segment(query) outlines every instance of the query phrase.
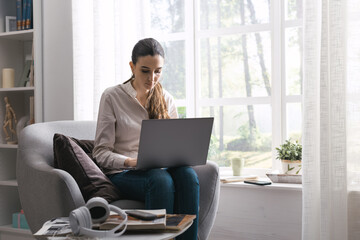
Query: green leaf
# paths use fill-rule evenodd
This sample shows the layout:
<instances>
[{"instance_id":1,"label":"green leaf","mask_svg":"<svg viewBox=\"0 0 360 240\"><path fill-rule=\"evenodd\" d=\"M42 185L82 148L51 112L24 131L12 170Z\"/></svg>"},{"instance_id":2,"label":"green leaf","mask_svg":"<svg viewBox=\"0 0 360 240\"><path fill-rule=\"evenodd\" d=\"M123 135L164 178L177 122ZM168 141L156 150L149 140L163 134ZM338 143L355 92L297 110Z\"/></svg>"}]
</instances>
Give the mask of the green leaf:
<instances>
[{"instance_id":1,"label":"green leaf","mask_svg":"<svg viewBox=\"0 0 360 240\"><path fill-rule=\"evenodd\" d=\"M278 154L277 159L284 160L292 160L290 161L297 160L301 160L302 158L302 146L297 139L294 143L290 141L290 138L289 140L285 140L285 143L274 149L276 149Z\"/></svg>"}]
</instances>

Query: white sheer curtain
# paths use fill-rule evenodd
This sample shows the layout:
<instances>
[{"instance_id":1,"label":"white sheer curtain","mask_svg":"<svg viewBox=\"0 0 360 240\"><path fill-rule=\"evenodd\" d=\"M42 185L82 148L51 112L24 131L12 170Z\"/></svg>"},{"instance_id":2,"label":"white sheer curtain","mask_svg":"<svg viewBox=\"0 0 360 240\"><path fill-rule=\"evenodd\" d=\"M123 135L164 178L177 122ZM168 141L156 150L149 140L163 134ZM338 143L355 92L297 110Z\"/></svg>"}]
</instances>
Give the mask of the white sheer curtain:
<instances>
[{"instance_id":1,"label":"white sheer curtain","mask_svg":"<svg viewBox=\"0 0 360 240\"><path fill-rule=\"evenodd\" d=\"M359 239L355 232L359 232L359 204L353 199L359 198L355 186L359 185L359 161L360 113L360 70L360 46L359 3L354 0L305 0L304 7L304 86L303 103L304 111L303 134L303 227L302 240L321 239Z\"/></svg>"},{"instance_id":2,"label":"white sheer curtain","mask_svg":"<svg viewBox=\"0 0 360 240\"><path fill-rule=\"evenodd\" d=\"M112 0L77 0L72 2L73 12L73 34L74 76L74 116L75 120L97 120L98 106L102 92L108 87L124 82L132 75L128 64L131 59L131 52L134 45L143 35L143 17L141 0L126 1Z\"/></svg>"}]
</instances>

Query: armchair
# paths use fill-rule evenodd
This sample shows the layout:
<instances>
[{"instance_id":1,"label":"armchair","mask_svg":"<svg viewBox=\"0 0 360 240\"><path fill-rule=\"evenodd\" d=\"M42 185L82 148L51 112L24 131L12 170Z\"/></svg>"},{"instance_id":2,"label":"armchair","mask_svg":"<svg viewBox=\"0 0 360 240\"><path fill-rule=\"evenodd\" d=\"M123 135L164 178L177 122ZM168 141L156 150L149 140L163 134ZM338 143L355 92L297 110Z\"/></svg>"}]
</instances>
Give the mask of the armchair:
<instances>
[{"instance_id":1,"label":"armchair","mask_svg":"<svg viewBox=\"0 0 360 240\"><path fill-rule=\"evenodd\" d=\"M18 187L21 204L30 228L33 233L40 229L44 222L54 217L67 216L72 210L84 205L85 201L75 180L70 174L62 170L54 168L53 143L53 137L54 133L59 133L79 139L94 139L96 127L96 122L92 121L58 121L56 122L50 122L33 124L23 129L20 135L17 158L17 175ZM198 240L207 239L214 223L219 200L219 181L218 166L214 163L209 161L206 165L194 167L199 179L200 185L200 202L199 223ZM144 208L144 203L138 201L127 200L120 200L110 203L121 208Z\"/></svg>"}]
</instances>

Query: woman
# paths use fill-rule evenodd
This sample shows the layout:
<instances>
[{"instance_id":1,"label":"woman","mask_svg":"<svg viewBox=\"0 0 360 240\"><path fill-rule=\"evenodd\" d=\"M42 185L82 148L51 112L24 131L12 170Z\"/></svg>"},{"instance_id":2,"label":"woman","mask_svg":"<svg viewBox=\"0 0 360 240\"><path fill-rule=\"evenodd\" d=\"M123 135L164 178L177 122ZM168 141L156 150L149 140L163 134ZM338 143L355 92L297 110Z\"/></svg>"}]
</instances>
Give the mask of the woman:
<instances>
[{"instance_id":1,"label":"woman","mask_svg":"<svg viewBox=\"0 0 360 240\"><path fill-rule=\"evenodd\" d=\"M177 239L197 239L199 200L199 183L195 171L190 167L184 167L164 169L154 169L143 171L126 169L136 167L139 141L142 119L162 119L177 118L178 114L172 96L164 90L159 82L164 64L164 50L156 39L148 38L139 41L134 47L130 64L132 75L130 79L122 84L106 89L101 97L93 155L102 169L126 199L144 201L146 209L158 209L165 208L168 213L196 214L197 216L192 226Z\"/></svg>"}]
</instances>

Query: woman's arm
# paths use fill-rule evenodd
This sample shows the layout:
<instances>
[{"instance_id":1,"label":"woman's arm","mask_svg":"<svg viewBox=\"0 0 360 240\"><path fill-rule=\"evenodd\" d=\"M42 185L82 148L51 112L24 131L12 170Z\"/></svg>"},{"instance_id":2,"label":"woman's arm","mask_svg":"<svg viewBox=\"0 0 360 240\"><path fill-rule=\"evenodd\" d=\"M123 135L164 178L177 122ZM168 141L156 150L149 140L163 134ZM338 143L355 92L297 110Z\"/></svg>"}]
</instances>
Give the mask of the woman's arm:
<instances>
[{"instance_id":1,"label":"woman's arm","mask_svg":"<svg viewBox=\"0 0 360 240\"><path fill-rule=\"evenodd\" d=\"M109 96L105 91L101 98L99 109L95 140L94 146L93 155L96 159L97 163L105 170L118 170L122 169L126 167L125 162L129 157L116 153L114 153L115 133L115 128L116 120L112 102Z\"/></svg>"}]
</instances>

